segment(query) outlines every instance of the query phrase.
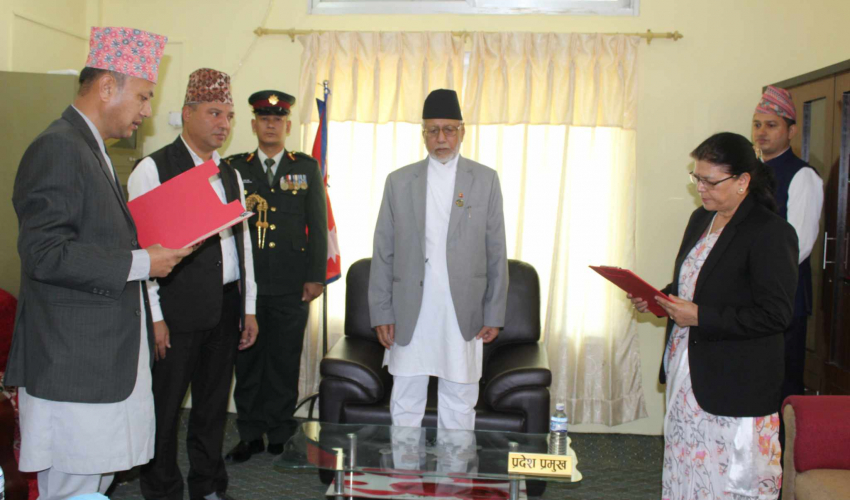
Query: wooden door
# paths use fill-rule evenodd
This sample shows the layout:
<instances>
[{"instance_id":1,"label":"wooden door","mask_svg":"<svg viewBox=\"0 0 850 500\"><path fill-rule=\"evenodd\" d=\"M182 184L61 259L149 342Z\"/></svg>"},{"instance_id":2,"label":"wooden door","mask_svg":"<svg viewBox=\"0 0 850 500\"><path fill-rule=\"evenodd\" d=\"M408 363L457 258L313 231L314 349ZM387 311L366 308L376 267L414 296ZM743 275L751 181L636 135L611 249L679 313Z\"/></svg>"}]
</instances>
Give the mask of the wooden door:
<instances>
[{"instance_id":1,"label":"wooden door","mask_svg":"<svg viewBox=\"0 0 850 500\"><path fill-rule=\"evenodd\" d=\"M833 128L835 109L835 77L829 76L822 79L787 89L792 93L797 113L797 133L792 139L792 148L795 154L806 161L817 170L826 185L834 168L833 151L834 139ZM822 216L819 237L810 255L812 270L813 290L812 315L809 319L807 331L805 374L804 379L806 387L813 391L821 391L825 365L828 355L829 336L832 313L831 301L824 298L832 298L832 282L825 273L828 268L824 266L824 241L827 236L831 244L836 232L826 227L826 220Z\"/></svg>"},{"instance_id":2,"label":"wooden door","mask_svg":"<svg viewBox=\"0 0 850 500\"><path fill-rule=\"evenodd\" d=\"M833 170L827 186L825 209L827 228L834 228L836 239L827 245L827 261L833 263L827 266L827 272L832 283L832 293L829 299L833 310L829 334L825 337L826 351L822 384L822 392L826 394L850 394L850 257L850 223L848 197L848 181L850 181L850 71L834 76L834 92L835 112L833 118Z\"/></svg>"}]
</instances>

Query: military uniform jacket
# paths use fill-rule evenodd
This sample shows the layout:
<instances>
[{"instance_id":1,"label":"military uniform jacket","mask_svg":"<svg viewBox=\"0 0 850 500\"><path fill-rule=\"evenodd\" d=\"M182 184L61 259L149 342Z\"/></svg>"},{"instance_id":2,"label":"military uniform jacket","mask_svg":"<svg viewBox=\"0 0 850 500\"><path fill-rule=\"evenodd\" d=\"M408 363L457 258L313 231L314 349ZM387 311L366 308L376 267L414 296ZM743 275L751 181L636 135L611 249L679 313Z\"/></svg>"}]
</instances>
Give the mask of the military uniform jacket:
<instances>
[{"instance_id":1,"label":"military uniform jacket","mask_svg":"<svg viewBox=\"0 0 850 500\"><path fill-rule=\"evenodd\" d=\"M327 263L327 204L325 190L319 167L315 159L305 154L285 151L275 172L274 182L270 186L258 153L256 151L232 156L224 160L239 171L243 180L246 200L252 195L257 194L268 202L267 221L269 225L265 233L264 249L259 247L257 222L259 216L258 209L254 209L255 214L248 222L253 245L255 276L259 295L274 295L301 294L305 282L325 283ZM281 179L287 176L300 175L306 179L307 188L282 190Z\"/></svg>"}]
</instances>

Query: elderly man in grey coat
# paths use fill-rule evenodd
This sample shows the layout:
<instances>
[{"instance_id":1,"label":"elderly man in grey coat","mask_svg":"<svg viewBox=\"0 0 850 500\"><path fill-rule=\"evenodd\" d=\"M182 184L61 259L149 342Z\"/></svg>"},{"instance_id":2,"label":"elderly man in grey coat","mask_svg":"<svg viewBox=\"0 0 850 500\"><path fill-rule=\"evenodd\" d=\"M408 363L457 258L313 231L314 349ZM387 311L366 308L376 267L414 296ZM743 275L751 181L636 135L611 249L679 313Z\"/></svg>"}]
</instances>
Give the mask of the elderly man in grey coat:
<instances>
[{"instance_id":1,"label":"elderly man in grey coat","mask_svg":"<svg viewBox=\"0 0 850 500\"><path fill-rule=\"evenodd\" d=\"M439 89L428 95L423 108L423 137L430 157L395 171L388 176L375 232L369 289L370 317L381 344L386 348L384 364L393 376L391 410L393 426L420 427L425 412L429 377L439 378L438 428L473 430L482 368L483 344L495 339L504 323L508 283L508 276L502 196L498 176L494 170L460 156L459 151L464 135L462 116L457 96L453 90Z\"/></svg>"}]
</instances>

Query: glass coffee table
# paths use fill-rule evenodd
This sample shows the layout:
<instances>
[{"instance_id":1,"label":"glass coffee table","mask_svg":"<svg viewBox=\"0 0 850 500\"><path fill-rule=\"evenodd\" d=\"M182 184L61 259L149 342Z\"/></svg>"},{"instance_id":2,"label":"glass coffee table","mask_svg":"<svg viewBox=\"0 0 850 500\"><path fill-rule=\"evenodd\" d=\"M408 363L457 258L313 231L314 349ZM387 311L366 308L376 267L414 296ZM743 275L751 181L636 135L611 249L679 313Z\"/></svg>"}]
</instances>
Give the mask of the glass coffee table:
<instances>
[{"instance_id":1,"label":"glass coffee table","mask_svg":"<svg viewBox=\"0 0 850 500\"><path fill-rule=\"evenodd\" d=\"M451 497L473 488L502 488L510 499L515 500L526 497L521 490L521 482L526 480L529 491L536 484L541 492L542 481L578 482L583 478L576 467L577 459L572 447L568 445L568 454L572 461L571 477L532 476L508 473L508 452L546 454L548 447L548 434L535 434L394 427L378 425L335 424L310 421L302 424L297 432L286 444L283 453L274 460L274 467L280 469L319 469L335 479L327 495L341 497L403 498L427 497L432 498Z\"/></svg>"}]
</instances>

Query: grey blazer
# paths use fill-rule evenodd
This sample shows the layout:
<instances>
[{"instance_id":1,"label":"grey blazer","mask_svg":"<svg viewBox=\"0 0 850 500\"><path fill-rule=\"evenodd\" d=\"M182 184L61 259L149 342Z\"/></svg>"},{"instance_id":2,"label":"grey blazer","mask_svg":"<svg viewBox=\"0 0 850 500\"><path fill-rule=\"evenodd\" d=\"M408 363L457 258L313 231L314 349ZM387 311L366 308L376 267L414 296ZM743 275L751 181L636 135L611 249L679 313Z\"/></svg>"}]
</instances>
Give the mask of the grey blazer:
<instances>
[{"instance_id":1,"label":"grey blazer","mask_svg":"<svg viewBox=\"0 0 850 500\"><path fill-rule=\"evenodd\" d=\"M460 156L458 161L454 192L463 193L463 207L452 204L446 249L451 294L461 332L465 340L470 341L485 326L504 327L508 282L508 273L502 196L498 175L494 170ZM425 237L427 170L428 158L390 173L387 179L375 231L369 286L370 317L372 326L395 324L395 344L404 345L410 344L421 306L425 265Z\"/></svg>"},{"instance_id":2,"label":"grey blazer","mask_svg":"<svg viewBox=\"0 0 850 500\"><path fill-rule=\"evenodd\" d=\"M139 353L140 317L140 293L144 293L138 281L127 282L132 261L131 251L139 248L134 224L123 197L91 131L77 111L69 107L27 149L21 161L14 185L13 202L19 222L18 249L22 265L20 294L10 356L5 379L7 385L26 387L28 394L47 400L88 403L112 403L126 399L134 388ZM148 345L153 346L153 332L148 312Z\"/></svg>"}]
</instances>

